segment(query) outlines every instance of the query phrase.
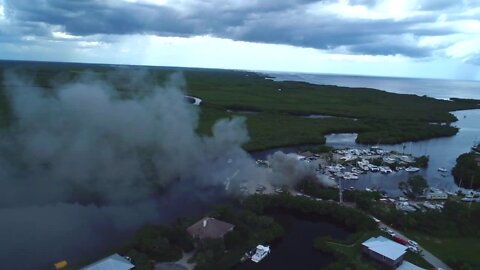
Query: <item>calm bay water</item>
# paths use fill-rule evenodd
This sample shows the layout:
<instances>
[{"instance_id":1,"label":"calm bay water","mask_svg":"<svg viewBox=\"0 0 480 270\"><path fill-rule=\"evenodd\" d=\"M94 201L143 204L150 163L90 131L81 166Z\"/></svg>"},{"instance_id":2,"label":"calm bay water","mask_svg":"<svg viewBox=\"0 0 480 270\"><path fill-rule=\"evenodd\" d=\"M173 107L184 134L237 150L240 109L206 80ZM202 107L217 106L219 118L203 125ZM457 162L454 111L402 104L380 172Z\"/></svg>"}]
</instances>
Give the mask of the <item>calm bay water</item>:
<instances>
[{"instance_id":1,"label":"calm bay water","mask_svg":"<svg viewBox=\"0 0 480 270\"><path fill-rule=\"evenodd\" d=\"M461 154L469 151L473 144L480 139L480 110L468 110L466 111L458 111L453 113L459 120L454 124L459 128L459 132L455 136L449 137L432 139L416 142L408 142L403 144L389 145L378 145L384 149L407 153L415 156L428 155L430 159L429 165L425 170L421 170L419 174L423 175L427 180L430 186L440 188L447 190L454 191L458 189L450 172L456 162L456 158ZM413 174L403 171L387 175L376 173L369 173L365 175L361 175L359 180L355 180L343 181L345 188L351 186L359 189L377 187L392 194L399 194L398 183L407 179ZM333 134L327 136L327 144L339 148L365 148L369 146L355 144L356 134ZM441 167L448 169L447 177L443 177L437 169Z\"/></svg>"},{"instance_id":2,"label":"calm bay water","mask_svg":"<svg viewBox=\"0 0 480 270\"><path fill-rule=\"evenodd\" d=\"M453 124L458 127L459 131L456 136L432 139L416 142L409 142L401 144L389 145L377 145L383 149L402 152L416 156L426 155L429 156L429 166L417 173L426 178L430 186L452 191L458 190L458 186L454 183L454 179L450 173L456 162L456 158L461 154L469 151L473 144L480 140L480 110L453 111L459 120ZM342 180L342 186L345 188L353 187L357 189L372 188L378 188L387 192L392 195L401 195L398 186L399 182L407 179L413 174L403 171L386 175L379 173L369 173L360 175L359 180ZM370 147L367 145L363 145L355 143L357 134L331 134L326 136L326 144L338 148L355 148L364 149ZM282 151L286 153L294 153L299 151L300 147L281 147L252 153L253 158L264 159L269 155L277 151ZM441 166L449 171L444 178L438 170Z\"/></svg>"},{"instance_id":3,"label":"calm bay water","mask_svg":"<svg viewBox=\"0 0 480 270\"><path fill-rule=\"evenodd\" d=\"M344 240L348 237L349 233L345 230L331 223L323 221L315 221L297 218L287 214L275 214L274 219L287 229L287 234L278 242L271 245L271 253L258 264L247 261L237 267L236 270L274 269L281 270L297 269L308 270L312 270L321 269L334 261L334 258L313 248L313 244L316 237L329 236L337 240Z\"/></svg>"},{"instance_id":4,"label":"calm bay water","mask_svg":"<svg viewBox=\"0 0 480 270\"><path fill-rule=\"evenodd\" d=\"M379 89L389 92L404 94L413 94L421 96L425 95L436 98L443 99L447 99L453 97L472 99L480 99L480 81L469 81L451 80L429 79L403 78L385 77L342 75L312 74L291 73L271 73L267 75L274 77L277 81L302 81L315 84L328 85L333 85L349 87L363 87Z\"/></svg>"},{"instance_id":5,"label":"calm bay water","mask_svg":"<svg viewBox=\"0 0 480 270\"><path fill-rule=\"evenodd\" d=\"M469 110L452 112L459 120L453 124L460 129L456 136L392 145L378 145L383 149L403 152L417 156L427 155L431 158L427 169L418 172L428 180L430 186L453 191L458 189L450 173L455 164L456 158L461 154L469 151L474 144L480 141L480 110ZM366 87L379 89L394 93L424 95L436 98L445 99L452 97L475 99L480 99L480 81L466 81L423 79L376 77L339 75L276 73L269 75L280 81L290 80L295 81L304 81L316 84L334 85L352 87ZM344 188L353 187L358 189L371 188L379 188L391 194L399 194L398 183L407 179L412 174L403 171L387 175L376 173L369 173L365 175L361 175L359 180L341 181ZM356 134L332 134L327 136L327 144L339 148L367 148L368 146L355 144ZM255 153L254 157L263 158L279 149L285 152L296 152L299 147L285 147ZM448 169L447 176L442 176L438 169L440 167Z\"/></svg>"}]
</instances>

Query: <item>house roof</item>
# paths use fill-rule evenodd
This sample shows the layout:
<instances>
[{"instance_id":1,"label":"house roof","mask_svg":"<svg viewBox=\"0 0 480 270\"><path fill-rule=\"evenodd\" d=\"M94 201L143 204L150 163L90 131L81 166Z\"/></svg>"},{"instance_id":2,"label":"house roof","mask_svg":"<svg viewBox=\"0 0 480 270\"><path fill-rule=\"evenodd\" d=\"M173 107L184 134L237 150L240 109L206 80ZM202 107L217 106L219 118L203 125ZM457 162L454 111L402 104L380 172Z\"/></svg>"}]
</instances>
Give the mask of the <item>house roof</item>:
<instances>
[{"instance_id":1,"label":"house roof","mask_svg":"<svg viewBox=\"0 0 480 270\"><path fill-rule=\"evenodd\" d=\"M406 252L407 248L406 246L400 244L393 241L382 236L372 237L361 244L376 253L386 257L392 260L396 260L400 257Z\"/></svg>"},{"instance_id":2,"label":"house roof","mask_svg":"<svg viewBox=\"0 0 480 270\"><path fill-rule=\"evenodd\" d=\"M407 261L405 261L395 270L424 270L426 269L417 266Z\"/></svg>"},{"instance_id":3,"label":"house roof","mask_svg":"<svg viewBox=\"0 0 480 270\"><path fill-rule=\"evenodd\" d=\"M224 236L224 235L235 227L232 224L209 217L205 217L194 224L187 228L187 232L194 237L197 237L201 239L206 238L220 238Z\"/></svg>"},{"instance_id":4,"label":"house roof","mask_svg":"<svg viewBox=\"0 0 480 270\"><path fill-rule=\"evenodd\" d=\"M81 270L129 270L134 268L135 266L129 261L123 257L118 254L114 254L108 257L107 257L85 267L81 268Z\"/></svg>"}]
</instances>

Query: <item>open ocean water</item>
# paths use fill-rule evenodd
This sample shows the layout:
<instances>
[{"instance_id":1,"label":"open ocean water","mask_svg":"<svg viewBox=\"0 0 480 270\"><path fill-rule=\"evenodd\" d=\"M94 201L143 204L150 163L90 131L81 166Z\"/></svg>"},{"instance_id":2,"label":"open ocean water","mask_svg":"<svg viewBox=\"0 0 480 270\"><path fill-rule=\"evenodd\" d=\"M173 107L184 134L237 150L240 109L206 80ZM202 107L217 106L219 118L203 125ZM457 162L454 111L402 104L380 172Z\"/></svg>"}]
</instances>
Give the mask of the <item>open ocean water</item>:
<instances>
[{"instance_id":1,"label":"open ocean water","mask_svg":"<svg viewBox=\"0 0 480 270\"><path fill-rule=\"evenodd\" d=\"M267 73L268 76L272 76L276 81L301 81L323 85L333 85L349 87L358 87L373 88L395 93L404 94L413 94L421 96L425 95L431 97L442 99L448 99L452 97L470 99L480 99L480 81L447 80L439 79L427 79L409 78L387 77L361 76L349 75L314 74L293 73Z\"/></svg>"}]
</instances>

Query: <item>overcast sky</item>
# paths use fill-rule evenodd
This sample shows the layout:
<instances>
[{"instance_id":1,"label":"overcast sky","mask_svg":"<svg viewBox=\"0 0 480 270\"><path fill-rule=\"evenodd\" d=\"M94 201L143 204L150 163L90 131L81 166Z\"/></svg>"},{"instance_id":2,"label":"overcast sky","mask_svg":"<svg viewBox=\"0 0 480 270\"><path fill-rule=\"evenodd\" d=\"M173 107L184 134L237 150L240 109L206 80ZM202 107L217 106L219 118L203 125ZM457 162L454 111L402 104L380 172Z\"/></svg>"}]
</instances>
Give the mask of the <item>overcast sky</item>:
<instances>
[{"instance_id":1,"label":"overcast sky","mask_svg":"<svg viewBox=\"0 0 480 270\"><path fill-rule=\"evenodd\" d=\"M259 70L307 72L463 79L480 79L480 0L326 0L322 1L304 0L71 0L0 0L0 59L64 61L122 64L207 67Z\"/></svg>"}]
</instances>

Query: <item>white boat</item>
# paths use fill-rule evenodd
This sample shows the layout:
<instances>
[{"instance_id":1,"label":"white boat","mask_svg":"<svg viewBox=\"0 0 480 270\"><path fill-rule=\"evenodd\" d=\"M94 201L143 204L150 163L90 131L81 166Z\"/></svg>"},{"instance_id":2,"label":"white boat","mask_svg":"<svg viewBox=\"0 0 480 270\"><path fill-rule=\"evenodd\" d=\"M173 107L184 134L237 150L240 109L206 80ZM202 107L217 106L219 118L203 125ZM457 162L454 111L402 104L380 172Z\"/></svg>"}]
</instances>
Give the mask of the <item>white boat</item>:
<instances>
[{"instance_id":1,"label":"white boat","mask_svg":"<svg viewBox=\"0 0 480 270\"><path fill-rule=\"evenodd\" d=\"M460 200L463 202L475 202L477 201L474 197L473 195L466 195L465 197Z\"/></svg>"},{"instance_id":2,"label":"white boat","mask_svg":"<svg viewBox=\"0 0 480 270\"><path fill-rule=\"evenodd\" d=\"M375 172L379 172L380 170L378 166L370 164L369 167L370 171Z\"/></svg>"},{"instance_id":3,"label":"white boat","mask_svg":"<svg viewBox=\"0 0 480 270\"><path fill-rule=\"evenodd\" d=\"M388 167L384 166L386 167L380 167L380 172L384 174L392 173L392 170Z\"/></svg>"},{"instance_id":4,"label":"white boat","mask_svg":"<svg viewBox=\"0 0 480 270\"><path fill-rule=\"evenodd\" d=\"M410 172L418 172L420 169L417 167L409 167L405 169L405 171Z\"/></svg>"},{"instance_id":5,"label":"white boat","mask_svg":"<svg viewBox=\"0 0 480 270\"><path fill-rule=\"evenodd\" d=\"M360 174L364 172L363 171L359 169L355 168L351 168L353 169L352 170L351 169L352 173Z\"/></svg>"},{"instance_id":6,"label":"white boat","mask_svg":"<svg viewBox=\"0 0 480 270\"><path fill-rule=\"evenodd\" d=\"M443 172L447 172L447 169L442 167L441 167L437 169L439 170L437 171Z\"/></svg>"},{"instance_id":7,"label":"white boat","mask_svg":"<svg viewBox=\"0 0 480 270\"><path fill-rule=\"evenodd\" d=\"M347 180L357 180L359 179L358 175L354 174L355 173L345 172L343 176L344 179Z\"/></svg>"},{"instance_id":8,"label":"white boat","mask_svg":"<svg viewBox=\"0 0 480 270\"><path fill-rule=\"evenodd\" d=\"M384 156L383 161L389 164L394 164L396 161L397 160L391 157L385 157Z\"/></svg>"},{"instance_id":9,"label":"white boat","mask_svg":"<svg viewBox=\"0 0 480 270\"><path fill-rule=\"evenodd\" d=\"M423 205L425 207L432 210L436 209L435 205L434 205L429 202L424 202Z\"/></svg>"},{"instance_id":10,"label":"white boat","mask_svg":"<svg viewBox=\"0 0 480 270\"><path fill-rule=\"evenodd\" d=\"M257 245L255 254L252 256L251 260L256 263L260 262L263 259L270 253L270 248L269 246Z\"/></svg>"}]
</instances>

